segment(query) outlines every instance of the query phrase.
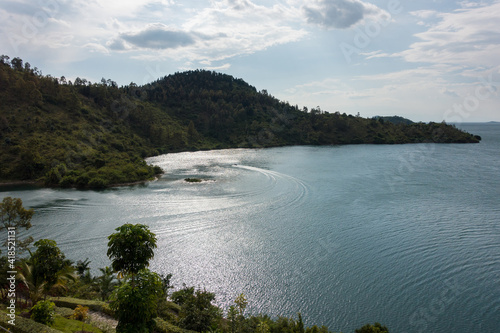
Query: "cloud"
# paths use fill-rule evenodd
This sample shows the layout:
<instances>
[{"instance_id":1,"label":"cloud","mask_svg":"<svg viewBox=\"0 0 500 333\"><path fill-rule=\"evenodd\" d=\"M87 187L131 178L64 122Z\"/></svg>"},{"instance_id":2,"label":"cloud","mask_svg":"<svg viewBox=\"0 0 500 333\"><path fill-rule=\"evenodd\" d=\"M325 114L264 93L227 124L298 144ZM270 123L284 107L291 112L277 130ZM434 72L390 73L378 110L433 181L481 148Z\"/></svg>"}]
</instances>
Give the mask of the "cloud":
<instances>
[{"instance_id":1,"label":"cloud","mask_svg":"<svg viewBox=\"0 0 500 333\"><path fill-rule=\"evenodd\" d=\"M398 54L409 62L419 62L443 64L456 64L473 67L497 67L500 50L500 26L497 19L500 15L500 1L489 5L475 6L467 6L449 13L436 14L439 20L430 24L429 30L413 35L420 40L410 45L409 49ZM414 12L415 17L423 18L427 16L421 12Z\"/></svg>"},{"instance_id":2,"label":"cloud","mask_svg":"<svg viewBox=\"0 0 500 333\"><path fill-rule=\"evenodd\" d=\"M211 38L201 38L194 48L190 49L190 54L183 54L193 61L224 61L235 56L246 55L261 51L273 46L298 41L308 33L298 26L302 18L301 9L278 3L271 6L258 5L250 0L223 0L211 2L211 6L198 11L186 20L182 26L182 30L201 33Z\"/></svg>"},{"instance_id":3,"label":"cloud","mask_svg":"<svg viewBox=\"0 0 500 333\"><path fill-rule=\"evenodd\" d=\"M195 40L193 34L183 31L172 29L162 24L153 24L141 31L130 33L124 33L120 35L121 39L138 48L149 49L173 49L194 44ZM115 47L120 46L119 41L113 44Z\"/></svg>"},{"instance_id":4,"label":"cloud","mask_svg":"<svg viewBox=\"0 0 500 333\"><path fill-rule=\"evenodd\" d=\"M307 3L309 4L305 6L304 5L303 10L308 23L319 25L325 28L342 29L346 29L362 21L367 17L379 15L383 13L381 9L374 5L357 0L315 0Z\"/></svg>"}]
</instances>

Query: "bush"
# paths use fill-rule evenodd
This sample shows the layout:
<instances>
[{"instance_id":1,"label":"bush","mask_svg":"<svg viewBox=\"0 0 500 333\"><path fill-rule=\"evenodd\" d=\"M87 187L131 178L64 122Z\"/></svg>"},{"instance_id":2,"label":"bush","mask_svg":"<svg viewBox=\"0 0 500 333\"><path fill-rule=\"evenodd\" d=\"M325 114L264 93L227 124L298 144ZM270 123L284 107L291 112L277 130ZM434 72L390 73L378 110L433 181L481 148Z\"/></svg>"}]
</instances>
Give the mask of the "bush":
<instances>
[{"instance_id":1,"label":"bush","mask_svg":"<svg viewBox=\"0 0 500 333\"><path fill-rule=\"evenodd\" d=\"M45 300L47 301L39 301L36 305L32 307L31 312L31 319L32 319L37 322L42 324L49 325L53 323L54 321L55 309L54 311L55 304L52 302Z\"/></svg>"},{"instance_id":2,"label":"bush","mask_svg":"<svg viewBox=\"0 0 500 333\"><path fill-rule=\"evenodd\" d=\"M54 329L42 324L35 322L32 320L18 316L16 316L15 321L15 326L11 325L8 321L11 320L4 311L0 311L0 323L2 326L10 328L11 332L18 333L62 333L61 331Z\"/></svg>"},{"instance_id":3,"label":"bush","mask_svg":"<svg viewBox=\"0 0 500 333\"><path fill-rule=\"evenodd\" d=\"M91 310L97 312L101 312L114 317L114 313L106 302L90 300L86 300L73 298L69 297L59 297L57 298L51 298L51 302L52 301L59 307L64 307L74 309L79 305L82 305L89 308Z\"/></svg>"},{"instance_id":4,"label":"bush","mask_svg":"<svg viewBox=\"0 0 500 333\"><path fill-rule=\"evenodd\" d=\"M78 305L75 309L71 317L71 319L82 321L86 320L88 317L88 312L89 308L81 305Z\"/></svg>"},{"instance_id":5,"label":"bush","mask_svg":"<svg viewBox=\"0 0 500 333\"><path fill-rule=\"evenodd\" d=\"M389 333L389 331L387 327L383 326L379 323L375 323L374 325L367 324L360 328L355 330L355 333Z\"/></svg>"}]
</instances>

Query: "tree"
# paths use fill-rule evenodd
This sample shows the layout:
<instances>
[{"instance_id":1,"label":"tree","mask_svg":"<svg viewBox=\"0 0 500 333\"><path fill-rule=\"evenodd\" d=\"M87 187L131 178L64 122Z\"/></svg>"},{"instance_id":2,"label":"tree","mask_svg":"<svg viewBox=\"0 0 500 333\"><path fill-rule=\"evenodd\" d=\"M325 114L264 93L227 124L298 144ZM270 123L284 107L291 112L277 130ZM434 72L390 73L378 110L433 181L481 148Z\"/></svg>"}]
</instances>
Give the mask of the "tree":
<instances>
[{"instance_id":1,"label":"tree","mask_svg":"<svg viewBox=\"0 0 500 333\"><path fill-rule=\"evenodd\" d=\"M389 333L389 331L387 327L385 326L383 326L379 323L375 323L374 325L368 324L365 325L359 329L357 329L356 328L355 333Z\"/></svg>"},{"instance_id":2,"label":"tree","mask_svg":"<svg viewBox=\"0 0 500 333\"><path fill-rule=\"evenodd\" d=\"M174 288L172 284L171 283L172 274L170 273L165 276L162 274L161 273L160 277L162 281L162 286L165 297L168 297L169 291L169 290Z\"/></svg>"},{"instance_id":3,"label":"tree","mask_svg":"<svg viewBox=\"0 0 500 333\"><path fill-rule=\"evenodd\" d=\"M63 269L66 263L65 260L65 256L57 246L57 244L54 240L42 239L34 243L37 248L30 258L29 260L34 267L36 275L50 286L57 282L57 273Z\"/></svg>"},{"instance_id":4,"label":"tree","mask_svg":"<svg viewBox=\"0 0 500 333\"><path fill-rule=\"evenodd\" d=\"M135 274L134 285L129 280L116 288L111 296L111 301L110 306L115 312L118 322L116 329L116 333L141 333L152 332L154 325L153 319L157 313L157 309L158 301L164 297L161 279L159 275L146 269L143 269Z\"/></svg>"},{"instance_id":5,"label":"tree","mask_svg":"<svg viewBox=\"0 0 500 333\"><path fill-rule=\"evenodd\" d=\"M18 272L17 277L24 285L27 289L29 298L33 304L35 304L42 299L46 285L46 283L40 276L36 274L34 265L28 263L27 261L23 260L18 268Z\"/></svg>"},{"instance_id":6,"label":"tree","mask_svg":"<svg viewBox=\"0 0 500 333\"><path fill-rule=\"evenodd\" d=\"M110 267L106 266L105 268L99 268L102 274L98 279L99 285L99 291L101 295L102 301L106 301L109 295L110 295L114 288L116 284L115 277L113 271Z\"/></svg>"},{"instance_id":7,"label":"tree","mask_svg":"<svg viewBox=\"0 0 500 333\"><path fill-rule=\"evenodd\" d=\"M119 272L119 277L130 274L133 280L135 274L149 266L149 260L154 257L154 249L157 247L155 234L150 231L147 226L139 224L125 224L115 229L118 232L109 236L107 256L111 259L114 271Z\"/></svg>"},{"instance_id":8,"label":"tree","mask_svg":"<svg viewBox=\"0 0 500 333\"><path fill-rule=\"evenodd\" d=\"M204 290L196 290L193 294L188 295L181 306L180 317L180 326L183 328L199 332L204 332L208 330L212 324L215 324L217 320L222 316L220 309L212 304L212 302L215 298L215 294ZM192 291L192 288L188 289Z\"/></svg>"},{"instance_id":9,"label":"tree","mask_svg":"<svg viewBox=\"0 0 500 333\"><path fill-rule=\"evenodd\" d=\"M32 304L35 304L42 299L45 293L50 287L55 288L66 288L65 286L68 281L75 281L75 276L73 272L73 268L69 265L65 265L61 270L57 271L54 275L55 282L53 284L49 284L40 273L40 267L34 264L29 262L29 260L22 260L19 265L18 270L17 278L23 283L27 290L29 299L31 300Z\"/></svg>"},{"instance_id":10,"label":"tree","mask_svg":"<svg viewBox=\"0 0 500 333\"><path fill-rule=\"evenodd\" d=\"M231 305L228 310L227 314L227 318L229 322L229 331L230 333L234 333L236 332L237 324L238 312L235 306L233 305Z\"/></svg>"},{"instance_id":11,"label":"tree","mask_svg":"<svg viewBox=\"0 0 500 333\"><path fill-rule=\"evenodd\" d=\"M14 230L24 228L27 230L31 228L31 220L34 214L34 209L25 209L23 206L22 200L18 198L5 197L0 204L0 231L5 230ZM16 246L18 253L24 252L29 246L33 242L33 238L31 236L22 240L16 239Z\"/></svg>"},{"instance_id":12,"label":"tree","mask_svg":"<svg viewBox=\"0 0 500 333\"><path fill-rule=\"evenodd\" d=\"M242 292L236 299L234 302L237 306L239 311L240 316L244 316L244 312L248 303L248 302L244 294Z\"/></svg>"},{"instance_id":13,"label":"tree","mask_svg":"<svg viewBox=\"0 0 500 333\"><path fill-rule=\"evenodd\" d=\"M78 260L75 266L77 272L81 280L83 280L90 283L91 279L90 269L89 265L91 262L87 257L84 261L80 260Z\"/></svg>"}]
</instances>

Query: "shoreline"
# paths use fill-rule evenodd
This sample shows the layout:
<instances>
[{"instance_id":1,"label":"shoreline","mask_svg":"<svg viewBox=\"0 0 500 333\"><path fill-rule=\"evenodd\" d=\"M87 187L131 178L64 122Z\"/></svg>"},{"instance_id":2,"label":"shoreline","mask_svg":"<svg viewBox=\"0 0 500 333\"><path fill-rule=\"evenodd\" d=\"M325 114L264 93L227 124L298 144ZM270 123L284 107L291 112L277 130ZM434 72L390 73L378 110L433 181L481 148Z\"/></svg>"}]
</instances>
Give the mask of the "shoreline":
<instances>
[{"instance_id":1,"label":"shoreline","mask_svg":"<svg viewBox=\"0 0 500 333\"><path fill-rule=\"evenodd\" d=\"M111 184L103 188L99 188L85 187L81 188L73 187L66 188L68 189L91 190L100 190L110 188L129 186L144 184L148 182L153 182L159 180L160 176L156 175L153 179L142 180L138 181L121 183ZM14 180L10 181L0 181L0 190L4 187L15 186L29 185L36 186L43 188L55 188L59 189L64 187L54 187L46 186L41 182L33 181L29 181Z\"/></svg>"}]
</instances>

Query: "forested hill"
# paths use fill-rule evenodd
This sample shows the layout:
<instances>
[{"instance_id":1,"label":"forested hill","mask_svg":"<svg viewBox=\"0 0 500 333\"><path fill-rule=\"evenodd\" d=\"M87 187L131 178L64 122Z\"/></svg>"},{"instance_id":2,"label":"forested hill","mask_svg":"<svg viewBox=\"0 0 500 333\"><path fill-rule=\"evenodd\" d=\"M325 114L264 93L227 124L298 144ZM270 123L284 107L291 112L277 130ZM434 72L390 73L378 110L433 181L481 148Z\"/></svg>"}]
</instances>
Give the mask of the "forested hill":
<instances>
[{"instance_id":1,"label":"forested hill","mask_svg":"<svg viewBox=\"0 0 500 333\"><path fill-rule=\"evenodd\" d=\"M143 86L132 84L120 88L114 81L102 79L98 84L77 77L74 82L46 75L19 58L10 59L2 55L0 64L0 180L36 180L52 186L102 187L112 184L136 181L151 178L161 170L147 165L143 158L161 153L205 149L237 147L263 147L287 145L317 145L369 143L382 144L429 142L447 143L458 142L462 143L479 142L480 138L464 132L443 123L394 124L383 119L367 119L339 113L328 113L318 108L307 110L276 99L264 91L259 91L242 80L224 74L199 70L173 74Z\"/></svg>"}]
</instances>

